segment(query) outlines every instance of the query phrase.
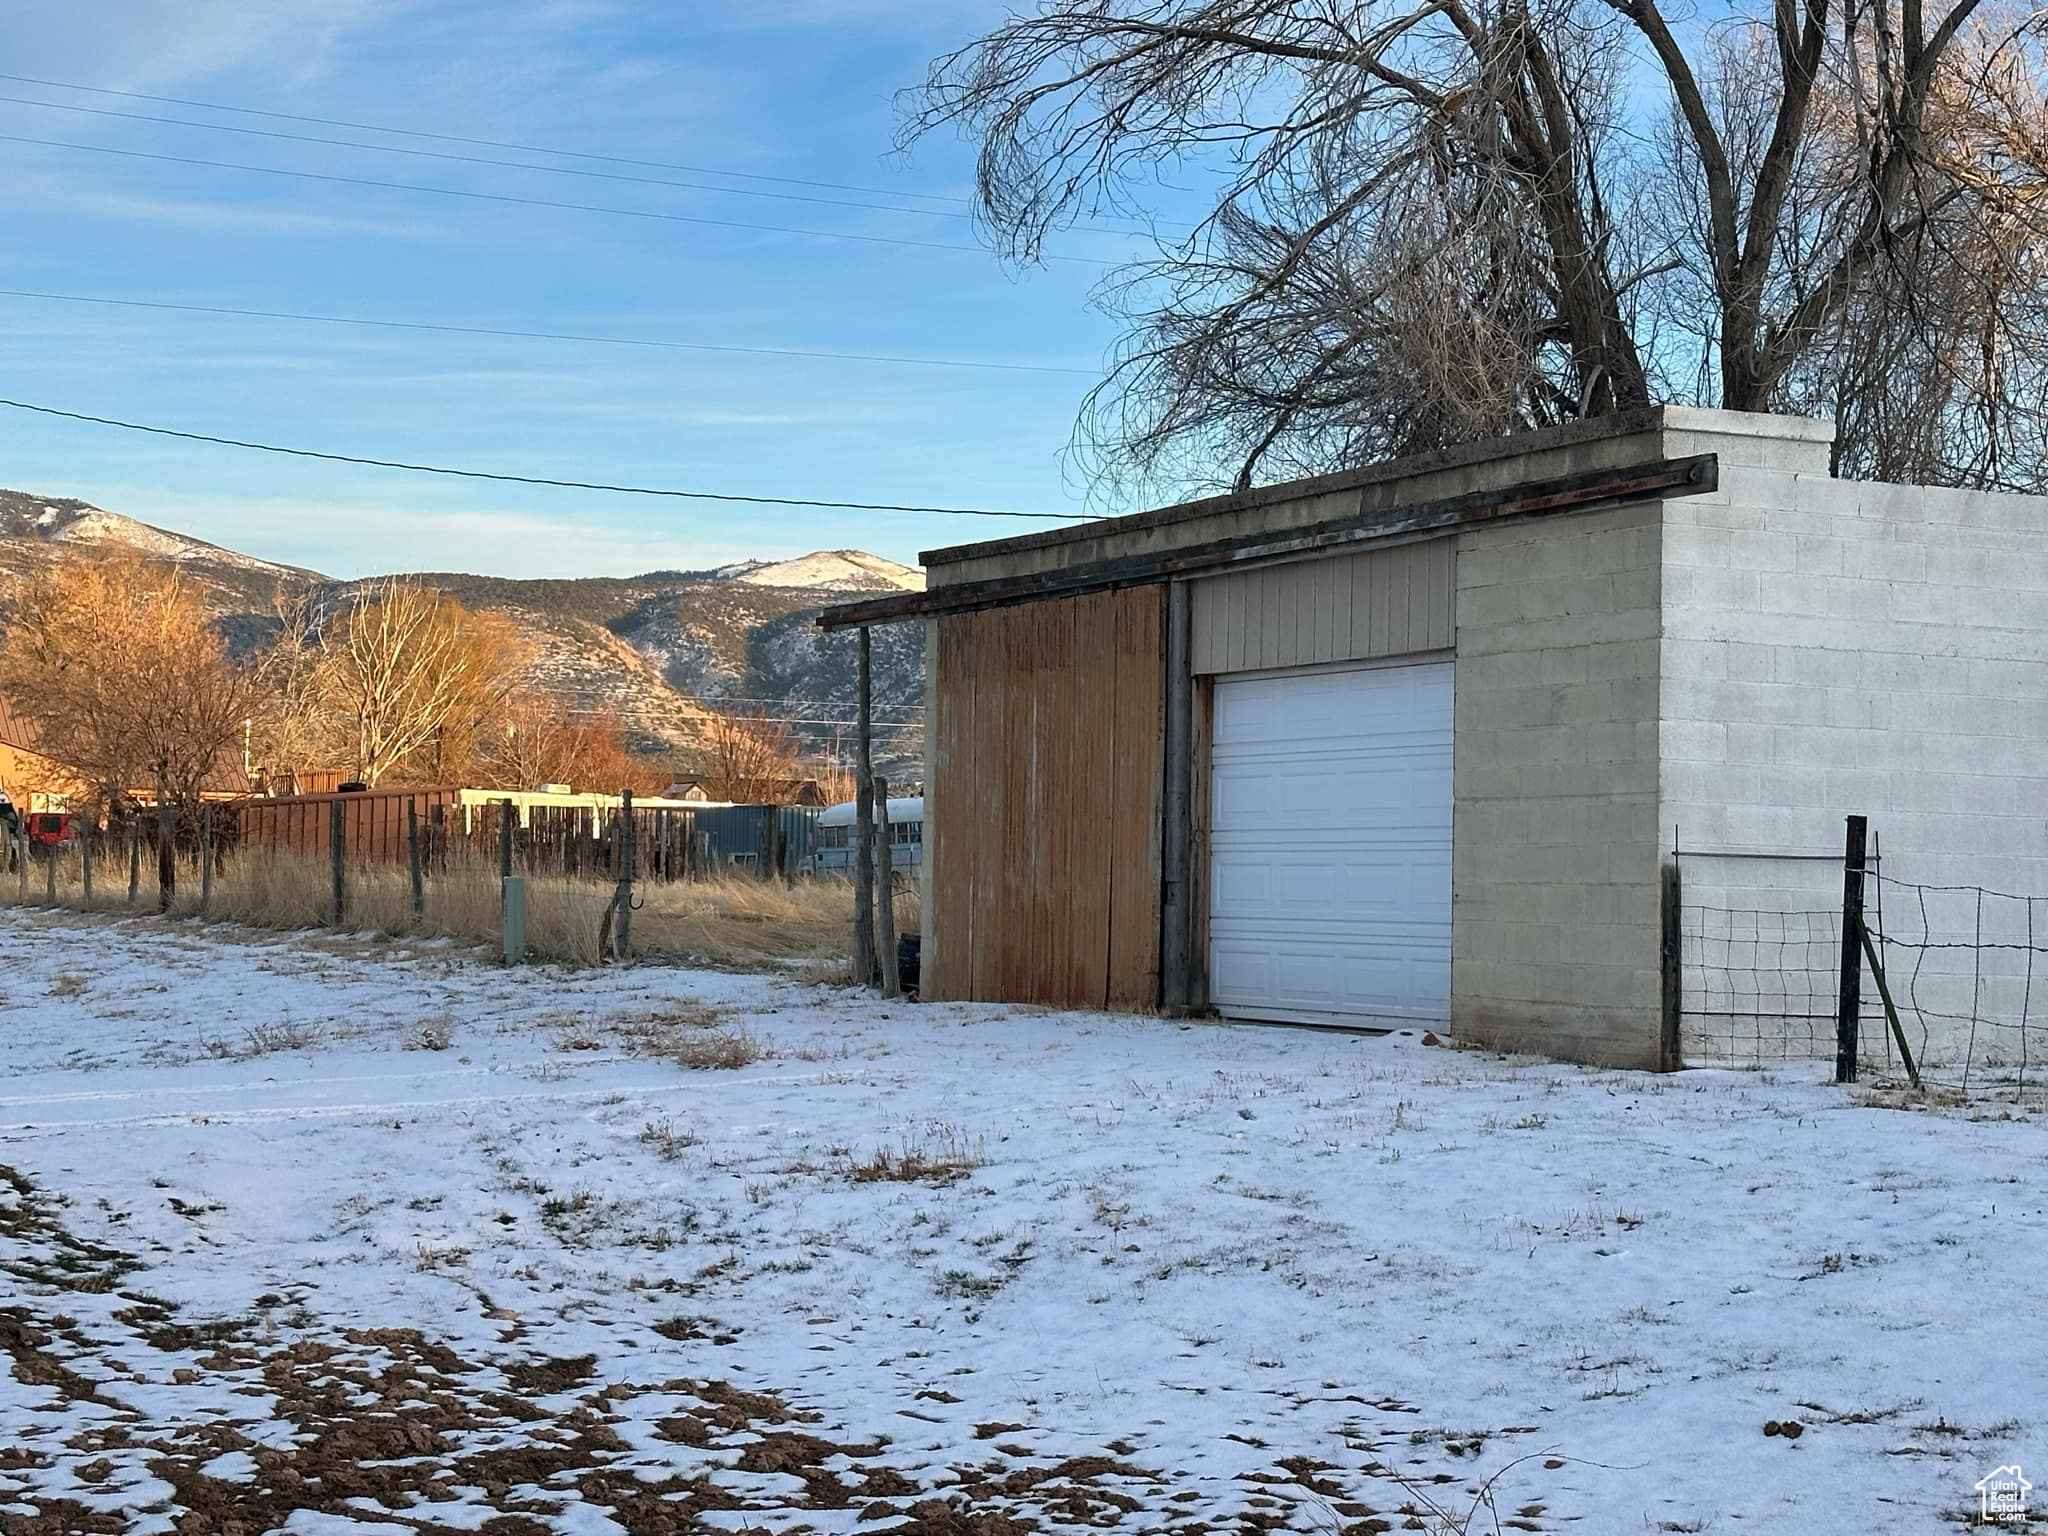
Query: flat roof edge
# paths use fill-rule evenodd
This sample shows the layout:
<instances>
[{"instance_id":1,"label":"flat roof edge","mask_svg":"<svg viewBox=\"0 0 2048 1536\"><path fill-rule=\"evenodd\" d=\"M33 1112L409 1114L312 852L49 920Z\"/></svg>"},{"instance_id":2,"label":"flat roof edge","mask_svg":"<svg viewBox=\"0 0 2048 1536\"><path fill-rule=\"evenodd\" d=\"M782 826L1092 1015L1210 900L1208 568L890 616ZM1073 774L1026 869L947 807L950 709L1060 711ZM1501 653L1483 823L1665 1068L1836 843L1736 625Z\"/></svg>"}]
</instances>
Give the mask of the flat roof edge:
<instances>
[{"instance_id":1,"label":"flat roof edge","mask_svg":"<svg viewBox=\"0 0 2048 1536\"><path fill-rule=\"evenodd\" d=\"M1048 547L1109 532L1166 525L1180 521L1253 509L1264 505L1344 491L1535 452L1659 430L1667 425L1667 406L1654 406L1390 459L1352 469L1222 493L1144 511L997 539L922 551L918 561L926 567ZM1729 413L1693 412L1683 424L1688 431L1706 428L1705 418Z\"/></svg>"},{"instance_id":2,"label":"flat roof edge","mask_svg":"<svg viewBox=\"0 0 2048 1536\"><path fill-rule=\"evenodd\" d=\"M1705 453L1597 469L1505 487L1465 492L1418 503L1366 510L1292 528L1237 535L1170 550L1145 552L1056 569L953 583L825 608L814 621L827 631L1149 583L1210 572L1238 564L1276 561L1344 547L1356 549L1511 519L1586 510L1647 499L1712 493L1719 485L1719 456Z\"/></svg>"}]
</instances>

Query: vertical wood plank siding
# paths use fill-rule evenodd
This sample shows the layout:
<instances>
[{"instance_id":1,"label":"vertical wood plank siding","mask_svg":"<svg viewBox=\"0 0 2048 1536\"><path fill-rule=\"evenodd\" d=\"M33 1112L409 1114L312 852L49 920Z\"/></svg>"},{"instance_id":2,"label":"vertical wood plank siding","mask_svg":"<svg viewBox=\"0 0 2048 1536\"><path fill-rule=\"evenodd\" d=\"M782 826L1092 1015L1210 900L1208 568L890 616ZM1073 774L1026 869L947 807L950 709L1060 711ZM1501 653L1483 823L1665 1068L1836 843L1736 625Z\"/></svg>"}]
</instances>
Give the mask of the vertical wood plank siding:
<instances>
[{"instance_id":1,"label":"vertical wood plank siding","mask_svg":"<svg viewBox=\"0 0 2048 1536\"><path fill-rule=\"evenodd\" d=\"M1162 778L1164 588L1152 586L943 617L936 620L934 729L927 789L927 854L932 908L943 936L926 962L923 990L932 998L1003 1000L1078 1007L1151 1008L1159 987L1159 846Z\"/></svg>"},{"instance_id":2,"label":"vertical wood plank siding","mask_svg":"<svg viewBox=\"0 0 2048 1536\"><path fill-rule=\"evenodd\" d=\"M1453 645L1454 538L1443 538L1354 554L1237 571L1192 582L1192 670L1202 675L1302 666L1446 649Z\"/></svg>"}]
</instances>

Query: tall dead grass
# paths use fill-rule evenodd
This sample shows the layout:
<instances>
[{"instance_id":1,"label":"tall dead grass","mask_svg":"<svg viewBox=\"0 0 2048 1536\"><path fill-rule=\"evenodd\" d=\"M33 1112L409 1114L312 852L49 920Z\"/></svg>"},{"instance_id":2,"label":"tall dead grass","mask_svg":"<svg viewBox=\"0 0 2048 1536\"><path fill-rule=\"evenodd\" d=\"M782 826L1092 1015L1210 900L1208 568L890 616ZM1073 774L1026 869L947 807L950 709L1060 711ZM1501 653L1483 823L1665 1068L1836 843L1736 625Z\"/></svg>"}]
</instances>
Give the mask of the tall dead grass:
<instances>
[{"instance_id":1,"label":"tall dead grass","mask_svg":"<svg viewBox=\"0 0 2048 1536\"><path fill-rule=\"evenodd\" d=\"M847 882L835 878L803 879L790 884L734 874L696 882L638 883L630 937L634 955L733 970L792 965L822 976L843 968L851 946L852 900ZM495 947L501 932L500 892L495 862L455 849L442 866L426 873L422 916L413 921L409 875L403 866L358 863L346 870L343 933L392 937L412 935ZM199 869L182 861L171 915L196 916L274 930L332 929L331 868L325 860L265 848L222 857L205 912L201 913ZM527 877L527 947L532 957L574 964L596 964L601 924L614 887L601 880L544 875ZM154 861L145 858L134 908L129 905L126 850L104 850L94 856L92 900L86 901L79 854L59 858L55 906L66 910L155 913L158 908ZM44 862L32 859L25 885L14 872L0 872L0 903L46 907ZM898 932L917 931L917 891L914 881L897 898Z\"/></svg>"}]
</instances>

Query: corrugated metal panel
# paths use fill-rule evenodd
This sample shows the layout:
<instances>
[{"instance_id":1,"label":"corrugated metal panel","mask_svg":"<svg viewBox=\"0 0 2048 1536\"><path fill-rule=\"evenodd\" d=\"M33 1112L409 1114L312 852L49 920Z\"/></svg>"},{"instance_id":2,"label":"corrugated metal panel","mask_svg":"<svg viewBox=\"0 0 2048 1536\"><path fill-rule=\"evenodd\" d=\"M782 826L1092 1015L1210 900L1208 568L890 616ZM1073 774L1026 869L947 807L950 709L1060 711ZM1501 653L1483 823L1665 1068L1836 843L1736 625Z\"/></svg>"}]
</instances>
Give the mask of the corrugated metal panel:
<instances>
[{"instance_id":1,"label":"corrugated metal panel","mask_svg":"<svg viewBox=\"0 0 2048 1536\"><path fill-rule=\"evenodd\" d=\"M1442 538L1365 552L1231 572L1192 583L1191 665L1198 675L1277 669L1448 649L1452 647L1455 539Z\"/></svg>"},{"instance_id":2,"label":"corrugated metal panel","mask_svg":"<svg viewBox=\"0 0 2048 1536\"><path fill-rule=\"evenodd\" d=\"M945 935L926 960L924 995L1085 1007L1153 1007L1158 1001L1160 812L1163 789L1164 588L1153 585L939 618L934 649L934 719L926 801L931 916Z\"/></svg>"},{"instance_id":3,"label":"corrugated metal panel","mask_svg":"<svg viewBox=\"0 0 2048 1536\"><path fill-rule=\"evenodd\" d=\"M757 864L764 854L769 817L772 811L787 848L786 856L792 868L809 859L816 847L819 808L803 806L736 805L728 807L708 807L687 811L693 831L706 835L709 855L714 865L737 863Z\"/></svg>"}]
</instances>

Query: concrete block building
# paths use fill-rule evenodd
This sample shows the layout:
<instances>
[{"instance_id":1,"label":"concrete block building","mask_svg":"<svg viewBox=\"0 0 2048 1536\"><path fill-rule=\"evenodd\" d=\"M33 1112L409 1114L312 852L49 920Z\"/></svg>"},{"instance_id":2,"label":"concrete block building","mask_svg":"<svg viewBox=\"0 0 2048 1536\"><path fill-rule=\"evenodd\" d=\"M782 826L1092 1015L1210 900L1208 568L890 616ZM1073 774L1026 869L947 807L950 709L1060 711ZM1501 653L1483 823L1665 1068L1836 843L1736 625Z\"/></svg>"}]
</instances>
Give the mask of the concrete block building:
<instances>
[{"instance_id":1,"label":"concrete block building","mask_svg":"<svg viewBox=\"0 0 2048 1536\"><path fill-rule=\"evenodd\" d=\"M1888 859L1921 877L2048 894L2048 499L1840 481L1831 478L1829 423L1668 407L1074 527L926 553L928 591L833 609L828 627L921 619L929 625L926 995L1215 1013L1248 1020L1447 1027L1459 1037L1614 1065L1674 1066L1680 1053L1664 1003L1660 869L1674 846L1799 854L1841 849L1845 814L1869 815Z\"/></svg>"}]
</instances>

